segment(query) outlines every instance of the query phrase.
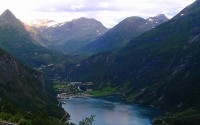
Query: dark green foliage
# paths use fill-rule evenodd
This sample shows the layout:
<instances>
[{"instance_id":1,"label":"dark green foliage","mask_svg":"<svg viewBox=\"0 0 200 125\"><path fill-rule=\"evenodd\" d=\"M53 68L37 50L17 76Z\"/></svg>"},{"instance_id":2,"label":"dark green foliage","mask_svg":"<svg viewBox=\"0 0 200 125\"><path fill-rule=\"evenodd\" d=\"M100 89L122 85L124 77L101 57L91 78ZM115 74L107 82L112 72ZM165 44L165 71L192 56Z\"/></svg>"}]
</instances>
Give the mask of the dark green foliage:
<instances>
[{"instance_id":1,"label":"dark green foliage","mask_svg":"<svg viewBox=\"0 0 200 125\"><path fill-rule=\"evenodd\" d=\"M79 125L92 125L92 124L94 120L95 115L92 115L88 118L86 118L79 122Z\"/></svg>"},{"instance_id":2,"label":"dark green foliage","mask_svg":"<svg viewBox=\"0 0 200 125\"><path fill-rule=\"evenodd\" d=\"M140 94L129 97L136 101L142 102L143 103L152 104L173 110L177 110L179 106L182 108L187 108L192 106L199 107L200 102L198 100L200 99L199 88L200 86L198 77L199 73L198 68L199 70L200 62L199 58L200 49L199 38L197 38L199 30L199 22L200 16L199 11L190 13L190 14L173 19L169 21L133 40L128 44L128 46L119 53L115 62L116 67L121 67L118 71L118 76L123 78L124 74L128 74L124 77L133 83L128 87L133 89L130 91L136 91L140 92ZM127 92L128 96L131 93ZM139 91L143 89L145 91Z\"/></svg>"},{"instance_id":3,"label":"dark green foliage","mask_svg":"<svg viewBox=\"0 0 200 125\"><path fill-rule=\"evenodd\" d=\"M48 116L48 115L41 112L29 112L22 109L19 109L6 101L2 100L0 102L0 120L9 122L13 123L17 123L19 125L63 125L65 124L58 119Z\"/></svg>"},{"instance_id":4,"label":"dark green foliage","mask_svg":"<svg viewBox=\"0 0 200 125\"><path fill-rule=\"evenodd\" d=\"M73 65L69 65L65 68L64 72L59 73L63 76L70 76L69 79L69 80L73 80L80 81L80 80L84 82L92 81L100 83L100 81L105 81L110 79L109 77L105 76L107 74L105 73L109 71L108 67L112 64L115 57L113 53L109 52L104 52L106 53L101 53L93 56L87 59Z\"/></svg>"},{"instance_id":5,"label":"dark green foliage","mask_svg":"<svg viewBox=\"0 0 200 125\"><path fill-rule=\"evenodd\" d=\"M40 112L29 112L22 109L19 109L6 101L2 100L0 100L0 121L4 121L12 123L15 123L19 125L76 125L72 123L71 123L68 121L67 121L69 117L68 114L66 115L67 119L61 118L63 119L54 118L56 117L51 117L43 112L39 111ZM81 121L80 121L79 125L92 125L95 116L93 115L89 116L91 117L86 118Z\"/></svg>"},{"instance_id":6,"label":"dark green foliage","mask_svg":"<svg viewBox=\"0 0 200 125\"><path fill-rule=\"evenodd\" d=\"M173 114L165 117L159 118L157 118L153 120L153 125L167 125L165 124L170 125L199 125L200 121L200 111L196 109L191 109L193 108L189 109L185 111L176 113L177 114Z\"/></svg>"},{"instance_id":7,"label":"dark green foliage","mask_svg":"<svg viewBox=\"0 0 200 125\"><path fill-rule=\"evenodd\" d=\"M21 64L17 61L11 56L7 53L2 50L0 50L0 98L2 98L17 106L18 108L22 108L30 111L34 111L35 112L39 110L44 112L48 114L49 115L56 117L61 117L64 113L63 109L59 107L57 107L57 103L55 99L51 97L53 95L51 95L47 92L47 88L50 86L46 84L41 73L25 66Z\"/></svg>"},{"instance_id":8,"label":"dark green foliage","mask_svg":"<svg viewBox=\"0 0 200 125\"><path fill-rule=\"evenodd\" d=\"M13 116L10 114L1 113L0 116L1 119L7 121Z\"/></svg>"},{"instance_id":9,"label":"dark green foliage","mask_svg":"<svg viewBox=\"0 0 200 125\"><path fill-rule=\"evenodd\" d=\"M21 119L20 118L18 125L31 125L31 122L29 120Z\"/></svg>"},{"instance_id":10,"label":"dark green foliage","mask_svg":"<svg viewBox=\"0 0 200 125\"><path fill-rule=\"evenodd\" d=\"M97 96L105 96L110 95L116 93L115 89L110 87L104 87L106 88L101 88L97 90L90 92L89 93L90 95Z\"/></svg>"}]
</instances>

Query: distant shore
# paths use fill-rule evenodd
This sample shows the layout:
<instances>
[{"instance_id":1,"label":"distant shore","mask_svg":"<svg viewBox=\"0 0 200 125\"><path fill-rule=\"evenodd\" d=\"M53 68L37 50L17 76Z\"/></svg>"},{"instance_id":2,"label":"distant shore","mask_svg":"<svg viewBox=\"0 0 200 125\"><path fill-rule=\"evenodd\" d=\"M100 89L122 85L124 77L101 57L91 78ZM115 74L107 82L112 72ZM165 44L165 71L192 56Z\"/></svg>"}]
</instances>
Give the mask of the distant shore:
<instances>
[{"instance_id":1,"label":"distant shore","mask_svg":"<svg viewBox=\"0 0 200 125\"><path fill-rule=\"evenodd\" d=\"M93 95L87 94L79 94L81 95L77 94L79 95L72 94L74 95L70 95L58 94L58 98L61 99L65 99L74 98L78 98L91 97L95 97Z\"/></svg>"},{"instance_id":2,"label":"distant shore","mask_svg":"<svg viewBox=\"0 0 200 125\"><path fill-rule=\"evenodd\" d=\"M67 97L70 98L78 98L91 97L95 97L92 95L88 94L84 94L82 95L72 95Z\"/></svg>"}]
</instances>

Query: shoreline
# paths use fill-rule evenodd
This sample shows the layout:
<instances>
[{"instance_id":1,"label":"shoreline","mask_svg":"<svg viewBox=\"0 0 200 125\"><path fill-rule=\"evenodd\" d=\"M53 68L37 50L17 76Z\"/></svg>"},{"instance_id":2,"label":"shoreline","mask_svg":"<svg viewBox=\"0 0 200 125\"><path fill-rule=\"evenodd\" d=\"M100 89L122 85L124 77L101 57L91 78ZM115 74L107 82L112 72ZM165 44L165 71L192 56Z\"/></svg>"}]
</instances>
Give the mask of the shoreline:
<instances>
[{"instance_id":1,"label":"shoreline","mask_svg":"<svg viewBox=\"0 0 200 125\"><path fill-rule=\"evenodd\" d=\"M154 110L158 113L155 113L160 115L156 116L153 116L149 117L149 119L151 123L151 125L152 125L153 119L155 118L162 117L163 115L163 113L159 111L162 111L156 108L151 107L147 105L144 105L137 103L134 102L130 103L131 102L127 103L128 102L122 99L123 96L119 94L108 94L110 95L100 96L91 96L90 94L89 98L100 99L107 100L111 99L110 101L114 103L117 101L117 102L120 101L119 105L120 104L127 105L135 104L136 106L136 107L149 110ZM75 96L74 100L76 97L79 98L79 97L82 98L87 97L89 96ZM67 107L68 106L67 104L67 100L66 98L66 102L65 106ZM81 99L82 101L85 99ZM116 95L116 100L115 98ZM123 101L122 103L120 102ZM114 100L113 98L114 96ZM70 99L69 100L70 102Z\"/></svg>"},{"instance_id":2,"label":"shoreline","mask_svg":"<svg viewBox=\"0 0 200 125\"><path fill-rule=\"evenodd\" d=\"M61 99L66 99L75 98L79 98L90 97L94 97L94 96L89 94L75 95L69 95L65 96L65 95L58 94L58 97L56 98Z\"/></svg>"},{"instance_id":3,"label":"shoreline","mask_svg":"<svg viewBox=\"0 0 200 125\"><path fill-rule=\"evenodd\" d=\"M148 107L158 109L158 110L166 112L165 110L161 109L161 108L156 106L143 104L135 101L127 100L125 96L123 94L117 93L112 93L114 94L102 95L98 96L89 94L77 95L70 95L63 97L65 98L59 98L62 99L79 98L83 98L88 97L95 98L99 98L111 96L117 96L121 97L121 100L128 104L138 104L139 105Z\"/></svg>"},{"instance_id":4,"label":"shoreline","mask_svg":"<svg viewBox=\"0 0 200 125\"><path fill-rule=\"evenodd\" d=\"M93 95L85 94L83 95L76 95L70 96L66 99L73 98L80 98L91 97L95 97Z\"/></svg>"}]
</instances>

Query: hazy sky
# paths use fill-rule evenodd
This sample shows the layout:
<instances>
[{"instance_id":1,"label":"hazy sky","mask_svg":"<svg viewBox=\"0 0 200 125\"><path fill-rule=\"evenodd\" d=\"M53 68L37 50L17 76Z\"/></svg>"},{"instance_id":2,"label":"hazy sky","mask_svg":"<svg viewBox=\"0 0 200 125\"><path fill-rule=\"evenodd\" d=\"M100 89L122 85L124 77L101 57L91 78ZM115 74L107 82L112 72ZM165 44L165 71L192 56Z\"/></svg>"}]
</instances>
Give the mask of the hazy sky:
<instances>
[{"instance_id":1,"label":"hazy sky","mask_svg":"<svg viewBox=\"0 0 200 125\"><path fill-rule=\"evenodd\" d=\"M149 16L154 16L161 13L165 14L169 17L173 17L175 15L185 7L196 0L0 0L0 14L6 9L10 9L16 16L16 17L25 22L31 23L30 22L36 19L51 19L55 20L59 22L63 22L71 20L75 18L84 17L90 18L94 18L100 21L107 27L111 27L115 25L120 21L127 17L132 16L140 16L144 18L151 17Z\"/></svg>"}]
</instances>

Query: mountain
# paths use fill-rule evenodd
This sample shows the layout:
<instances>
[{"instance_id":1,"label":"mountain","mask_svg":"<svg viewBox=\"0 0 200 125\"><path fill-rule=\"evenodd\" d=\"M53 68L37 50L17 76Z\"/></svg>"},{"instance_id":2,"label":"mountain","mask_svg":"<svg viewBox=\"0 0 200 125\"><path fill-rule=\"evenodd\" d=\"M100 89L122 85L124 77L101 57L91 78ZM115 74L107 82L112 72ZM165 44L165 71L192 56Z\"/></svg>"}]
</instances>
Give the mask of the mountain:
<instances>
[{"instance_id":1,"label":"mountain","mask_svg":"<svg viewBox=\"0 0 200 125\"><path fill-rule=\"evenodd\" d=\"M199 124L200 94L200 69L200 22L199 24L200 16L200 0L196 1L187 7L172 19L150 30L130 41L125 48L116 53L113 58L106 58L110 63L105 62L105 58L108 54L97 55L92 58L85 60L84 61L71 66L66 74L71 79L86 81L92 81L99 83L100 87L105 87L110 86L116 88L118 93L121 92L127 100L158 107L172 113L159 121L154 124L161 125L167 124L172 125L192 124L197 125ZM98 58L98 62L101 62L100 64L94 63L96 60L96 56L101 58ZM102 60L104 60L102 64Z\"/></svg>"},{"instance_id":2,"label":"mountain","mask_svg":"<svg viewBox=\"0 0 200 125\"><path fill-rule=\"evenodd\" d=\"M51 51L44 46L40 45L43 43L43 45L47 45L44 43L48 43L49 42L45 39L39 34L37 34L36 30L23 23L14 16L10 10L5 10L0 17L0 47L25 64L32 67L39 67L43 65L45 65L54 64L58 62L62 62L64 60L69 61L71 57L70 56ZM33 33L30 33L26 30L29 30Z\"/></svg>"},{"instance_id":3,"label":"mountain","mask_svg":"<svg viewBox=\"0 0 200 125\"><path fill-rule=\"evenodd\" d=\"M86 52L90 52L95 53L107 51L113 51L118 50L125 46L130 40L155 27L167 21L168 19L165 15L161 14L154 17L149 17L151 18L144 19L140 17L131 17L127 18L111 29L102 36L98 38L82 49L80 51L81 53Z\"/></svg>"},{"instance_id":4,"label":"mountain","mask_svg":"<svg viewBox=\"0 0 200 125\"><path fill-rule=\"evenodd\" d=\"M35 41L32 40L29 34L24 27L23 23L14 16L10 10L5 10L0 17L0 48L4 49L15 57L27 63L31 62L30 60L38 55L43 54L49 53L49 50L46 49L41 46L36 44ZM27 62L28 61L30 62Z\"/></svg>"},{"instance_id":5,"label":"mountain","mask_svg":"<svg viewBox=\"0 0 200 125\"><path fill-rule=\"evenodd\" d=\"M103 26L100 22L94 19L90 19L84 18L82 17L68 22L62 23L57 24L49 27L50 26L44 27L44 26L37 28L37 31L46 39L51 42L50 43L49 48L62 52L71 53L73 53L79 50L79 48L80 48L88 44L97 37L98 37L104 34L107 30L107 28Z\"/></svg>"},{"instance_id":6,"label":"mountain","mask_svg":"<svg viewBox=\"0 0 200 125\"><path fill-rule=\"evenodd\" d=\"M42 111L46 112L47 113L52 116L59 117L62 115L63 111L55 104L56 102L55 100L51 98L49 93L47 89L49 85L46 84L41 73L25 66L17 61L10 55L4 51L0 49L0 101L1 103L3 99L4 100L10 103L16 107L16 109L21 109L33 112Z\"/></svg>"},{"instance_id":7,"label":"mountain","mask_svg":"<svg viewBox=\"0 0 200 125\"><path fill-rule=\"evenodd\" d=\"M109 52L103 52L105 53L100 53L92 56L82 61L80 61L74 64L64 64L59 67L54 67L53 70L54 74L59 74L59 75L61 78L66 80L66 75L69 81L81 81L86 82L90 81L97 82L102 82L108 80L109 78L108 76L108 79L105 77L108 72L110 67L113 63L115 58L115 56L113 53Z\"/></svg>"},{"instance_id":8,"label":"mountain","mask_svg":"<svg viewBox=\"0 0 200 125\"><path fill-rule=\"evenodd\" d=\"M6 25L19 26L20 28L24 27L20 24L22 23L18 20L16 18L12 13L10 10L5 10L1 15L0 20L0 24L1 26Z\"/></svg>"},{"instance_id":9,"label":"mountain","mask_svg":"<svg viewBox=\"0 0 200 125\"><path fill-rule=\"evenodd\" d=\"M42 100L47 98L47 94L45 86L45 83L43 79L42 74L31 69L26 67L23 65L19 63L11 56L2 50L0 50L0 64L1 62L0 69L0 93L0 98L3 98L8 100L13 103L17 103L18 106L23 106L21 107L27 106L32 107L32 108L37 105L33 103L38 100L35 99L39 98L38 103L40 103L43 105L44 102ZM29 101L33 101L29 104L31 105L27 105L27 104ZM19 102L20 100L21 104Z\"/></svg>"},{"instance_id":10,"label":"mountain","mask_svg":"<svg viewBox=\"0 0 200 125\"><path fill-rule=\"evenodd\" d=\"M51 87L50 84L46 84L46 83L41 72L34 70L20 63L11 55L4 51L5 50L14 55L20 60L23 60L24 63L28 64L32 63L32 59L36 57L35 52L50 52L47 50L40 50L42 47L36 45L30 38L29 33L25 29L22 23L14 16L10 10L6 10L0 17L0 45L4 50L0 49L0 108L1 106L0 113L0 119L3 120L19 121L22 119L30 119L24 116L28 115L27 114L27 110L30 114L28 116L33 118L33 123L38 122L40 123L46 121L50 122L57 119L54 118L59 118L63 117L64 113L63 109L57 106L57 101L51 93L49 88Z\"/></svg>"},{"instance_id":11,"label":"mountain","mask_svg":"<svg viewBox=\"0 0 200 125\"><path fill-rule=\"evenodd\" d=\"M200 29L199 21L200 17L200 10L199 8L200 2L196 1L195 3L189 6L172 19L166 22L151 30L146 32L134 39L129 42L126 47L115 54L115 58L110 60L109 67L106 63L99 65L95 66L97 70L93 69L92 72L85 72L90 70L92 66L94 68L93 63L95 59L95 56L93 56L93 61L91 58L84 61L87 62L88 66L81 65L77 68L77 64L71 67L69 74L72 78L86 81L87 80L93 81L104 82L108 81L114 85L115 87L120 86L124 86L124 92L127 96L129 100L134 100L143 103L151 104L173 110L177 109L177 107L181 102L184 106L182 107L198 106L200 102L192 103L190 99L197 100L200 98L198 95L199 88L198 77L197 77L199 73L198 68L200 65L200 61L198 57L200 53L199 43L200 39L199 35ZM100 76L98 72L104 71L104 66L106 67L106 71L102 72ZM83 72L82 67L87 67ZM91 78L89 74L94 75ZM102 79L100 78L106 78L109 80ZM162 101L158 101L160 97ZM103 58L108 55L105 55L101 58ZM176 93L175 96L171 94Z\"/></svg>"}]
</instances>

